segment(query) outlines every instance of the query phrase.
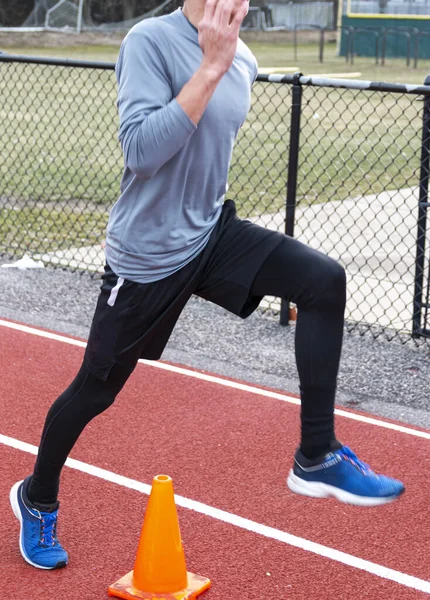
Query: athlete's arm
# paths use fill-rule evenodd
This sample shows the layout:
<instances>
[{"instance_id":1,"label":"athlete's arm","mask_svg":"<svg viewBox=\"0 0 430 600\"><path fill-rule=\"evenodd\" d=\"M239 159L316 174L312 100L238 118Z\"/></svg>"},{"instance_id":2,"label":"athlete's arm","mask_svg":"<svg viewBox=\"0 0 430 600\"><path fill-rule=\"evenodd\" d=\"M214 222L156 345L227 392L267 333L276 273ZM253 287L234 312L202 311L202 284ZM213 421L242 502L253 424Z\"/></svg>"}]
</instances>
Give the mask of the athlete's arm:
<instances>
[{"instance_id":1,"label":"athlete's arm","mask_svg":"<svg viewBox=\"0 0 430 600\"><path fill-rule=\"evenodd\" d=\"M198 27L199 35L199 43L203 52L203 59L200 67L190 80L184 87L176 99L194 124L198 124L220 80L229 69L236 53L239 34L241 24L247 13L248 2L244 1L238 10L234 12L234 0L206 0L204 16Z\"/></svg>"},{"instance_id":2,"label":"athlete's arm","mask_svg":"<svg viewBox=\"0 0 430 600\"><path fill-rule=\"evenodd\" d=\"M160 51L154 39L154 31L131 32L122 44L116 67L118 83L118 109L120 122L119 137L124 155L125 164L134 174L143 179L149 179L182 148L197 128L173 96L170 77L165 57Z\"/></svg>"},{"instance_id":3,"label":"athlete's arm","mask_svg":"<svg viewBox=\"0 0 430 600\"><path fill-rule=\"evenodd\" d=\"M150 32L130 33L122 45L116 69L119 84L118 105L120 120L119 137L124 154L125 163L132 172L142 179L149 179L183 147L195 130L220 80L230 67L236 51L240 25L246 13L245 8L233 14L234 0L208 0L203 20L199 25L199 40L203 53L202 63L198 70L182 89L177 97L173 99L168 67Z\"/></svg>"}]
</instances>

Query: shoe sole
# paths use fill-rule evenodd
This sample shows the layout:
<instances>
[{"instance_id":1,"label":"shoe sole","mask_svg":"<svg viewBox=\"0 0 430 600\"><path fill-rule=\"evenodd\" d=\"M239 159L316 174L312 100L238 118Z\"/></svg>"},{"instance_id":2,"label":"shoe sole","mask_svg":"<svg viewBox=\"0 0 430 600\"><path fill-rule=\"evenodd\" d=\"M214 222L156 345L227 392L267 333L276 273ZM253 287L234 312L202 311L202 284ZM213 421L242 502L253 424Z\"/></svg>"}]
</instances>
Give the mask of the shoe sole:
<instances>
[{"instance_id":1,"label":"shoe sole","mask_svg":"<svg viewBox=\"0 0 430 600\"><path fill-rule=\"evenodd\" d=\"M317 482L309 482L300 478L291 470L288 477L287 482L288 487L292 492L310 497L319 498L328 498L332 497L343 503L359 506L367 507L380 506L392 502L398 498L404 490L398 495L383 497L369 497L356 495L331 485Z\"/></svg>"},{"instance_id":2,"label":"shoe sole","mask_svg":"<svg viewBox=\"0 0 430 600\"><path fill-rule=\"evenodd\" d=\"M22 556L26 562L34 567L45 570L51 570L61 568L66 566L68 562L62 561L58 562L55 566L51 567L43 566L32 562L25 552L22 540L23 538L23 522L21 512L19 507L18 498L18 490L22 482L20 481L15 483L11 489L9 497L11 506L15 517L19 520L20 524L20 531L19 544L20 552Z\"/></svg>"}]
</instances>

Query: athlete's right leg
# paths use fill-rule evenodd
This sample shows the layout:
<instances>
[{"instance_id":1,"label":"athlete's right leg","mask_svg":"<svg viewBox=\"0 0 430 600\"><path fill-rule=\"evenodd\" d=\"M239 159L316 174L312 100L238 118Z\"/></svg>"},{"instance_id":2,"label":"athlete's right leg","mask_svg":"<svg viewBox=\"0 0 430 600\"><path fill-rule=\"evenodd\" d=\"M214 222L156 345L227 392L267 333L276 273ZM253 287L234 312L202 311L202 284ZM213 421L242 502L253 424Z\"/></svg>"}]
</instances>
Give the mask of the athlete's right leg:
<instances>
[{"instance_id":1,"label":"athlete's right leg","mask_svg":"<svg viewBox=\"0 0 430 600\"><path fill-rule=\"evenodd\" d=\"M67 389L63 392L53 404L48 412L41 438L35 469L28 487L28 498L34 504L52 504L57 501L60 473L65 462L76 441L85 427L92 419L112 405L116 397L126 382L132 370L115 363L106 381L95 376L84 363L77 376Z\"/></svg>"},{"instance_id":2,"label":"athlete's right leg","mask_svg":"<svg viewBox=\"0 0 430 600\"><path fill-rule=\"evenodd\" d=\"M11 490L10 498L13 510L21 524L20 549L25 560L36 567L53 569L67 564L67 554L59 543L56 534L57 513L59 504L57 499L61 470L70 452L85 426L95 417L111 405L129 377L141 357L154 360L158 359L182 310L195 288L196 271L201 259L197 257L182 269L168 277L148 284L141 284L118 277L107 264L93 321L83 364L76 378L54 403L48 413L43 431L34 473L23 481L17 482Z\"/></svg>"},{"instance_id":3,"label":"athlete's right leg","mask_svg":"<svg viewBox=\"0 0 430 600\"><path fill-rule=\"evenodd\" d=\"M110 406L133 370L138 359L138 355L123 361L116 360L115 343L125 324L120 315L131 313L127 309L136 291L136 285L126 281L119 295L117 286L118 278L110 269L106 268L83 364L74 380L53 404L48 413L43 430L36 463L33 474L18 482L11 489L10 500L13 511L20 522L20 550L23 557L31 565L44 569L58 568L68 563L68 557L57 538L58 493L60 474L67 457L85 426L97 415Z\"/></svg>"},{"instance_id":4,"label":"athlete's right leg","mask_svg":"<svg viewBox=\"0 0 430 600\"><path fill-rule=\"evenodd\" d=\"M69 453L85 427L92 419L110 406L130 375L132 369L115 364L106 380L99 378L92 373L84 363L75 379L53 404L48 413L43 431L34 473L23 481L17 482L11 489L10 500L14 514L20 522L20 550L24 559L33 566L43 569L53 569L65 566L69 557L57 538L57 519L59 504L57 498L61 471Z\"/></svg>"}]
</instances>

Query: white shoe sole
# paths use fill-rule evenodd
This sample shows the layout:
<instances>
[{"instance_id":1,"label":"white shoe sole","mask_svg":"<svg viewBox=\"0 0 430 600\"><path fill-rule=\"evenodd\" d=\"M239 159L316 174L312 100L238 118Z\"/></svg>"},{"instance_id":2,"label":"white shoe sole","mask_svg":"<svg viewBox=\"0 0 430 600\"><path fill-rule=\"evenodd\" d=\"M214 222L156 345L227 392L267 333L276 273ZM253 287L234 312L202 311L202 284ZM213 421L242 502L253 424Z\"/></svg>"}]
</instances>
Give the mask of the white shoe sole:
<instances>
[{"instance_id":1,"label":"white shoe sole","mask_svg":"<svg viewBox=\"0 0 430 600\"><path fill-rule=\"evenodd\" d=\"M294 474L293 470L291 470L287 480L287 485L292 492L310 497L319 498L328 498L332 497L341 502L358 506L363 506L370 507L377 506L389 503L397 499L397 495L385 497L369 497L356 495L333 486L327 484L316 482L309 482L302 479Z\"/></svg>"},{"instance_id":2,"label":"white shoe sole","mask_svg":"<svg viewBox=\"0 0 430 600\"><path fill-rule=\"evenodd\" d=\"M34 567L45 570L51 570L56 567L49 567L38 565L31 561L25 553L23 545L23 522L19 506L18 499L18 491L20 484L21 486L22 480L13 485L10 492L10 503L15 517L19 520L20 524L20 535L19 542L20 552L22 556L26 562Z\"/></svg>"}]
</instances>

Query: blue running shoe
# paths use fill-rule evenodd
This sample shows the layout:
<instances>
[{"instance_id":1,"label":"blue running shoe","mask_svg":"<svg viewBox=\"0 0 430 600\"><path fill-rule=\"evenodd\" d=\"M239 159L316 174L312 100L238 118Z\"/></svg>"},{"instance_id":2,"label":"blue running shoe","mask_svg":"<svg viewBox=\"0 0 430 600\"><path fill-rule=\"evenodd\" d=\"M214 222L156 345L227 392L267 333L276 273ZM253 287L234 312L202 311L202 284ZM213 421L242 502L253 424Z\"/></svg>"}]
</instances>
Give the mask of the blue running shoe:
<instances>
[{"instance_id":1,"label":"blue running shoe","mask_svg":"<svg viewBox=\"0 0 430 600\"><path fill-rule=\"evenodd\" d=\"M10 502L14 513L21 525L20 534L20 551L24 559L33 566L42 569L54 569L66 566L68 561L67 553L60 544L56 536L57 520L59 502L51 506L46 506L43 511L29 502L27 492L30 476L23 481L17 482L10 491Z\"/></svg>"},{"instance_id":2,"label":"blue running shoe","mask_svg":"<svg viewBox=\"0 0 430 600\"><path fill-rule=\"evenodd\" d=\"M295 454L295 464L288 477L287 484L290 490L296 493L312 497L321 498L333 497L342 502L360 506L375 506L384 504L395 500L405 491L405 487L400 481L381 475L375 474L368 465L359 460L349 447L343 445L341 448L328 453L321 458L312 461L306 458L299 448Z\"/></svg>"}]
</instances>

